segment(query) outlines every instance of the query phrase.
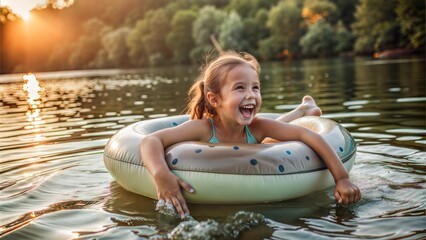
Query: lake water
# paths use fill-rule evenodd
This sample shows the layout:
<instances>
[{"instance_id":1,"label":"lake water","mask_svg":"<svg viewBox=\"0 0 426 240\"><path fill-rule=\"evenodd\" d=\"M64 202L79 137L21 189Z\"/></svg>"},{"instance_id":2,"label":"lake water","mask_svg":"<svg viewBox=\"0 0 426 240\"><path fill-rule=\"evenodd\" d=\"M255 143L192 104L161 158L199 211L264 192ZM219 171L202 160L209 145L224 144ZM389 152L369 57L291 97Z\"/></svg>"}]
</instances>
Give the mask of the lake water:
<instances>
[{"instance_id":1,"label":"lake water","mask_svg":"<svg viewBox=\"0 0 426 240\"><path fill-rule=\"evenodd\" d=\"M195 230L186 234L180 220L155 212L156 201L126 191L114 182L103 163L103 148L110 137L119 129L131 123L147 119L180 114L184 111L186 92L197 74L198 68L188 66L126 71L112 70L36 74L37 79L22 80L22 75L1 75L0 86L0 237L7 239L133 239L177 237L209 233L213 237L223 226L239 226L228 238L238 235L242 239L292 239L305 238L326 239L330 237L364 239L426 238L426 129L425 58L378 60L365 58L345 59L336 59L267 63L263 64L262 77L263 112L285 112L294 108L305 94L314 96L325 117L333 119L347 128L356 139L358 147L356 162L350 174L352 181L360 187L363 197L358 203L347 206L336 205L331 188L300 198L277 203L244 205L212 205L188 204L193 218L199 222L191 222ZM259 225L255 220L264 218ZM208 239L205 234L201 239Z\"/></svg>"}]
</instances>

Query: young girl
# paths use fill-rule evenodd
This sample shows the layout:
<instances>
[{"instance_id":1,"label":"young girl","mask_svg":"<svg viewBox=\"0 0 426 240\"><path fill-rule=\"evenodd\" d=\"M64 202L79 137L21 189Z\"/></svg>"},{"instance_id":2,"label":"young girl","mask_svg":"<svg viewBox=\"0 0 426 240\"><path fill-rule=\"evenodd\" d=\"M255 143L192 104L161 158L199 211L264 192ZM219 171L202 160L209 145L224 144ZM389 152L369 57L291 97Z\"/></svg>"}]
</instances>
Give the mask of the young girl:
<instances>
[{"instance_id":1,"label":"young girl","mask_svg":"<svg viewBox=\"0 0 426 240\"><path fill-rule=\"evenodd\" d=\"M320 135L306 128L286 123L296 118L306 115L320 115L321 111L315 104L314 100L309 96L304 97L303 103L296 109L276 120L256 117L262 103L259 78L260 66L254 57L248 54L240 54L233 52L226 52L208 64L203 70L200 78L192 87L189 93L191 100L188 107L191 120L172 128L161 130L145 137L141 143L141 156L146 167L152 175L157 187L157 196L159 200L164 200L175 207L178 213L183 216L189 212L184 198L181 192L181 187L191 193L195 191L190 185L172 173L165 162L164 149L173 144L185 141L199 141L215 143L260 143L268 137L281 141L301 141L308 145L320 155L332 174L336 183L334 195L339 203L348 204L356 202L361 198L359 188L350 182L348 174L334 151L323 139Z\"/></svg>"}]
</instances>

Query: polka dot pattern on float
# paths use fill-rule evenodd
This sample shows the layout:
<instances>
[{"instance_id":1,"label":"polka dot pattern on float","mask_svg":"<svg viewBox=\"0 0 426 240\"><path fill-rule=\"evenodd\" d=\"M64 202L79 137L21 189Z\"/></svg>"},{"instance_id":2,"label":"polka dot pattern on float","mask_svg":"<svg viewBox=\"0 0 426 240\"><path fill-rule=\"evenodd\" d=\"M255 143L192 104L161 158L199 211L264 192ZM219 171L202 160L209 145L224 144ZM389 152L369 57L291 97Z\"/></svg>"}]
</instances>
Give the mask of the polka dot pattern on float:
<instances>
[{"instance_id":1,"label":"polka dot pattern on float","mask_svg":"<svg viewBox=\"0 0 426 240\"><path fill-rule=\"evenodd\" d=\"M342 152L344 151L343 147L339 147L339 151Z\"/></svg>"},{"instance_id":2,"label":"polka dot pattern on float","mask_svg":"<svg viewBox=\"0 0 426 240\"><path fill-rule=\"evenodd\" d=\"M174 126L178 126L178 123L174 122L171 124Z\"/></svg>"},{"instance_id":3,"label":"polka dot pattern on float","mask_svg":"<svg viewBox=\"0 0 426 240\"><path fill-rule=\"evenodd\" d=\"M178 159L176 158L174 159L173 159L171 163L174 165L176 165L178 163Z\"/></svg>"},{"instance_id":4,"label":"polka dot pattern on float","mask_svg":"<svg viewBox=\"0 0 426 240\"><path fill-rule=\"evenodd\" d=\"M257 165L257 160L255 159L251 159L250 162L250 164L254 166Z\"/></svg>"},{"instance_id":5,"label":"polka dot pattern on float","mask_svg":"<svg viewBox=\"0 0 426 240\"><path fill-rule=\"evenodd\" d=\"M238 146L234 146L233 149L235 150L239 150L239 147Z\"/></svg>"},{"instance_id":6,"label":"polka dot pattern on float","mask_svg":"<svg viewBox=\"0 0 426 240\"><path fill-rule=\"evenodd\" d=\"M280 165L279 164L278 169L280 172L284 172L285 170L285 169L284 165Z\"/></svg>"},{"instance_id":7,"label":"polka dot pattern on float","mask_svg":"<svg viewBox=\"0 0 426 240\"><path fill-rule=\"evenodd\" d=\"M289 150L286 150L286 152L289 156L290 155L293 153Z\"/></svg>"},{"instance_id":8,"label":"polka dot pattern on float","mask_svg":"<svg viewBox=\"0 0 426 240\"><path fill-rule=\"evenodd\" d=\"M304 158L309 161L311 159L309 158L311 157L307 156Z\"/></svg>"},{"instance_id":9,"label":"polka dot pattern on float","mask_svg":"<svg viewBox=\"0 0 426 240\"><path fill-rule=\"evenodd\" d=\"M201 153L202 151L202 149L197 149L196 148L195 153Z\"/></svg>"}]
</instances>

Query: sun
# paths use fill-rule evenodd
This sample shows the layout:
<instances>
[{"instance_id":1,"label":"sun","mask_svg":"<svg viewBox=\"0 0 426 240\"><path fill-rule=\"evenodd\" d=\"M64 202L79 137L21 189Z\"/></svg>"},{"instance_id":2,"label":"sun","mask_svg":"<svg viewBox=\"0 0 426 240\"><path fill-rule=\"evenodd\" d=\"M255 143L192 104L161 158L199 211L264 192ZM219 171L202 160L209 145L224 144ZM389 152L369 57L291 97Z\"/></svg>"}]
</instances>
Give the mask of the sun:
<instances>
[{"instance_id":1,"label":"sun","mask_svg":"<svg viewBox=\"0 0 426 240\"><path fill-rule=\"evenodd\" d=\"M31 12L29 11L25 11L27 12L17 13L17 15L18 15L25 21L29 21L31 18Z\"/></svg>"},{"instance_id":2,"label":"sun","mask_svg":"<svg viewBox=\"0 0 426 240\"><path fill-rule=\"evenodd\" d=\"M32 17L31 11L34 9L38 9L45 8L49 4L51 4L51 7L55 9L62 9L70 6L74 4L75 0L0 0L0 7L7 7L15 15L25 21L29 21Z\"/></svg>"},{"instance_id":3,"label":"sun","mask_svg":"<svg viewBox=\"0 0 426 240\"><path fill-rule=\"evenodd\" d=\"M46 3L46 0L23 0L19 1L15 0L2 0L1 3L2 8L4 6L9 8L14 14L18 16L25 21L27 21L31 19L31 10L41 5Z\"/></svg>"}]
</instances>

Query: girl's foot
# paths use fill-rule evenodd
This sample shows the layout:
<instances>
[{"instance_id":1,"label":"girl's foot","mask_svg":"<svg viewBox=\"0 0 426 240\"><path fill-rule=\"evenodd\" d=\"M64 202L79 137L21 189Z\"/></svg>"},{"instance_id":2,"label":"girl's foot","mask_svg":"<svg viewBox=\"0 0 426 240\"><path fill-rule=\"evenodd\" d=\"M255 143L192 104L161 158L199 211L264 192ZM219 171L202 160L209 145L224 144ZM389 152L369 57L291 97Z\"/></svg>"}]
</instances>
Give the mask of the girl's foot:
<instances>
[{"instance_id":1,"label":"girl's foot","mask_svg":"<svg viewBox=\"0 0 426 240\"><path fill-rule=\"evenodd\" d=\"M319 116L322 114L322 110L317 106L315 101L311 96L307 95L303 97L302 104L297 107L297 110L301 111L303 114L303 116Z\"/></svg>"}]
</instances>

